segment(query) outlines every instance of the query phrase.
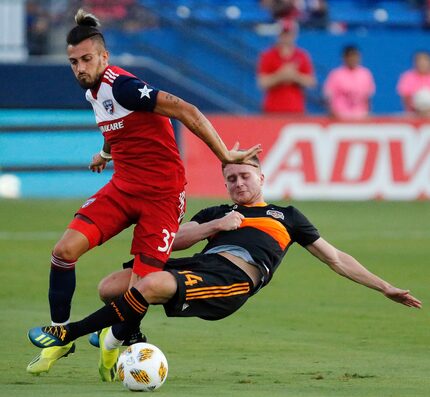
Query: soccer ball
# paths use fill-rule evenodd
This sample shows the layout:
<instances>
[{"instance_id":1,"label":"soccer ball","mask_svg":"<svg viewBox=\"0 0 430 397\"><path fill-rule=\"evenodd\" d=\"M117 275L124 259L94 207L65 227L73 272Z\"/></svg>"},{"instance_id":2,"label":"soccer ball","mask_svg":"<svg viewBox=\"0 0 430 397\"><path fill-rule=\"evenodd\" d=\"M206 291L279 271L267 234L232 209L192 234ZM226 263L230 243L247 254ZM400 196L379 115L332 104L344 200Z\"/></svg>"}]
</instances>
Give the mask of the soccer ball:
<instances>
[{"instance_id":1,"label":"soccer ball","mask_svg":"<svg viewBox=\"0 0 430 397\"><path fill-rule=\"evenodd\" d=\"M4 174L0 176L0 197L7 198L19 198L21 194L21 183L20 179L16 176L12 174Z\"/></svg>"},{"instance_id":2,"label":"soccer ball","mask_svg":"<svg viewBox=\"0 0 430 397\"><path fill-rule=\"evenodd\" d=\"M167 378L168 370L168 364L165 356L159 348L149 343L137 343L130 346L122 352L117 362L118 377L126 388L133 391L152 391L161 387Z\"/></svg>"}]
</instances>

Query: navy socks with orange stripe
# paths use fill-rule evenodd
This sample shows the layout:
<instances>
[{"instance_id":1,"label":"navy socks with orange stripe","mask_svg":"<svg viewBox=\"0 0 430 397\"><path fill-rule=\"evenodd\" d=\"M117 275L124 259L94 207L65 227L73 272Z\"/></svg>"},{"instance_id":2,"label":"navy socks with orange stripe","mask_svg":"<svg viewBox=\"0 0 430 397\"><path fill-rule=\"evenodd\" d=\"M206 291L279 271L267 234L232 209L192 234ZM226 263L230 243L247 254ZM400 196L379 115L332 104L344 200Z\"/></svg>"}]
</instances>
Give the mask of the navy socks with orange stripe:
<instances>
[{"instance_id":1,"label":"navy socks with orange stripe","mask_svg":"<svg viewBox=\"0 0 430 397\"><path fill-rule=\"evenodd\" d=\"M71 323L67 325L67 342L100 329L110 326L119 322L128 322L135 323L140 321L145 315L149 305L145 299L137 289L133 287L122 296L80 321Z\"/></svg>"},{"instance_id":2,"label":"navy socks with orange stripe","mask_svg":"<svg viewBox=\"0 0 430 397\"><path fill-rule=\"evenodd\" d=\"M49 287L49 300L51 316L51 320L55 323L64 323L70 318L71 304L72 298L75 290L76 284L75 265L76 261L66 261L59 258L52 254Z\"/></svg>"},{"instance_id":3,"label":"navy socks with orange stripe","mask_svg":"<svg viewBox=\"0 0 430 397\"><path fill-rule=\"evenodd\" d=\"M130 338L130 335L136 334L136 335L140 333L140 319L139 321L125 322L118 323L113 325L112 327L112 331L113 335L116 339L124 341Z\"/></svg>"}]
</instances>

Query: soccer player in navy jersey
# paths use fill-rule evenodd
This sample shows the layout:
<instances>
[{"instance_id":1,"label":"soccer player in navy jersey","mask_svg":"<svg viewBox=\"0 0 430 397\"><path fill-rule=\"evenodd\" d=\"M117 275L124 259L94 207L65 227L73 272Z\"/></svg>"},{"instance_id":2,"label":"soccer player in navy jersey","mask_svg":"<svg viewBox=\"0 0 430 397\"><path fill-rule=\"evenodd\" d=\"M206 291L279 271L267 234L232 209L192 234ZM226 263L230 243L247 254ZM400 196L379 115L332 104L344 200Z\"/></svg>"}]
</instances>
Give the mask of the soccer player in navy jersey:
<instances>
[{"instance_id":1,"label":"soccer player in navy jersey","mask_svg":"<svg viewBox=\"0 0 430 397\"><path fill-rule=\"evenodd\" d=\"M49 291L49 300L52 325L65 325L70 321L71 303L75 288L75 266L79 257L96 246L100 245L130 226L135 225L130 253L135 257L130 285L152 272L162 271L171 251L171 247L185 210L185 174L169 117L177 119L209 146L222 163L236 163L245 162L262 149L257 145L246 151L228 150L209 121L196 107L169 93L156 89L123 69L108 64L109 56L102 33L97 29L98 19L80 9L75 17L77 25L67 35L67 52L72 70L80 86L86 90L86 98L92 105L97 123L104 137L103 149L94 156L89 167L94 172L102 172L109 160L113 160L114 172L112 179L101 189L83 204L52 251ZM29 373L37 374L48 371L56 360L75 351L75 346L72 342L62 347L53 347L47 342L44 350L26 367ZM101 378L106 381L113 381L110 366L117 360L118 350L108 352L101 349L102 354L99 366ZM133 324L117 324L117 334L128 334ZM107 329L101 336L101 340L112 331Z\"/></svg>"},{"instance_id":2,"label":"soccer player in navy jersey","mask_svg":"<svg viewBox=\"0 0 430 397\"><path fill-rule=\"evenodd\" d=\"M167 316L186 317L194 316L209 320L218 320L231 314L241 307L249 297L268 284L291 245L296 242L340 275L382 293L385 297L409 307L421 308L421 302L411 295L409 291L397 288L372 273L351 256L339 250L322 238L316 228L299 210L292 206L284 207L266 203L261 192L264 180L257 157L252 164L228 164L222 168L226 186L233 203L204 209L180 227L173 245L174 250L185 249L204 239L209 239L202 252L189 258L169 259L163 271L150 273L128 289L133 261L125 264L125 269L114 273L103 280L100 285L100 293L103 299L111 302L84 319L67 325L38 327L29 330L29 338L38 347L45 346L40 341L49 341L52 345L63 346L81 336L119 322L139 322L145 315L150 305L163 304ZM116 348L121 344L121 340L110 339L108 348Z\"/></svg>"}]
</instances>

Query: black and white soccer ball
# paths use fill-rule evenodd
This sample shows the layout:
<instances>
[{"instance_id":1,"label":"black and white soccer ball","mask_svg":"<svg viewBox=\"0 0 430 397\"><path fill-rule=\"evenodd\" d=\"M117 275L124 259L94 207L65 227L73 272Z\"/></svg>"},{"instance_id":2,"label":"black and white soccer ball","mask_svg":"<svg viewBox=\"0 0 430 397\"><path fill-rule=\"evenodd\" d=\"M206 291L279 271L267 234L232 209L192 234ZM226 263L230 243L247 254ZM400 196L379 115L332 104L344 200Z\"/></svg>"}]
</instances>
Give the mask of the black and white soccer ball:
<instances>
[{"instance_id":1,"label":"black and white soccer ball","mask_svg":"<svg viewBox=\"0 0 430 397\"><path fill-rule=\"evenodd\" d=\"M167 377L168 371L168 365L167 360L163 352L157 346L147 343L137 343L130 346L122 352L117 362L118 377L126 388L132 391L142 391L146 392L155 390L162 386Z\"/></svg>"}]
</instances>

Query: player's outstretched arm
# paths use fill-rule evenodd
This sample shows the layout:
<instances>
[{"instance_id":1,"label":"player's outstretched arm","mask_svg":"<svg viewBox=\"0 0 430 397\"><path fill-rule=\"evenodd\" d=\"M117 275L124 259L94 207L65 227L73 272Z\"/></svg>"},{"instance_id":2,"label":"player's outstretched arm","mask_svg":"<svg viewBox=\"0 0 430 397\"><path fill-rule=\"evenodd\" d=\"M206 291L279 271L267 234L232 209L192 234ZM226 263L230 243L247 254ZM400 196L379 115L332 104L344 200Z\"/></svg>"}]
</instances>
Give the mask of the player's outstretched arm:
<instances>
[{"instance_id":1,"label":"player's outstretched arm","mask_svg":"<svg viewBox=\"0 0 430 397\"><path fill-rule=\"evenodd\" d=\"M391 285L368 270L353 257L337 249L322 238L320 238L306 247L308 251L325 263L329 265L332 270L341 275L351 280L380 292L390 299L394 301L410 307L421 308L422 305L421 301L412 296L408 290L402 290Z\"/></svg>"},{"instance_id":2,"label":"player's outstretched arm","mask_svg":"<svg viewBox=\"0 0 430 397\"><path fill-rule=\"evenodd\" d=\"M223 164L232 163L246 163L252 157L261 152L261 145L256 145L249 149L243 151L239 151L234 149L228 150L226 146L210 122L200 111L197 107L167 92L161 91L157 95L157 100L154 112L165 116L177 119L183 123L187 128L202 140L203 140L219 159Z\"/></svg>"}]
</instances>

